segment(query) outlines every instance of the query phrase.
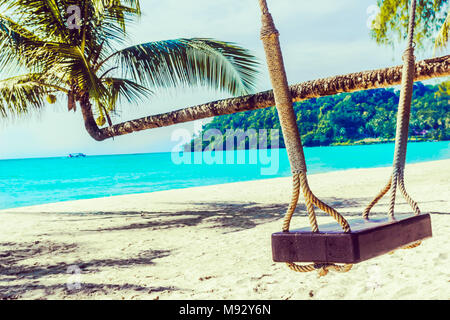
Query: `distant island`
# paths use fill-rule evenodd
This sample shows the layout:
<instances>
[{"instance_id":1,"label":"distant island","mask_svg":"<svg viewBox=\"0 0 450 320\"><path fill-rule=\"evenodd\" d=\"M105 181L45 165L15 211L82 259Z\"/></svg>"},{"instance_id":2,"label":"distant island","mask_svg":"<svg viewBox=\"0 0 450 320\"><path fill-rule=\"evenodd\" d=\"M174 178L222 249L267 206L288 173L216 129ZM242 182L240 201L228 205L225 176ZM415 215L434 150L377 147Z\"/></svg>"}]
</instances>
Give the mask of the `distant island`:
<instances>
[{"instance_id":1,"label":"distant island","mask_svg":"<svg viewBox=\"0 0 450 320\"><path fill-rule=\"evenodd\" d=\"M390 88L388 89L376 89L317 98L295 103L294 105L302 141L305 146L319 146L365 144L391 142L395 137L397 109L400 91ZM441 141L450 139L450 107L448 90L449 81L436 85L425 85L420 82L414 83L414 89L410 125L410 141ZM247 133L253 128L257 136L260 129L280 129L279 148L285 147L277 114L276 107L267 108L214 117L211 122L203 126L201 134L197 135L189 144L185 146L185 150L194 150L194 143L202 139L203 150L207 149L226 150L227 129L230 132L241 129ZM222 139L204 139L204 133L212 128L222 132ZM249 139L253 138L249 135L241 143L240 148L249 148ZM270 135L267 142L267 148L271 147Z\"/></svg>"}]
</instances>

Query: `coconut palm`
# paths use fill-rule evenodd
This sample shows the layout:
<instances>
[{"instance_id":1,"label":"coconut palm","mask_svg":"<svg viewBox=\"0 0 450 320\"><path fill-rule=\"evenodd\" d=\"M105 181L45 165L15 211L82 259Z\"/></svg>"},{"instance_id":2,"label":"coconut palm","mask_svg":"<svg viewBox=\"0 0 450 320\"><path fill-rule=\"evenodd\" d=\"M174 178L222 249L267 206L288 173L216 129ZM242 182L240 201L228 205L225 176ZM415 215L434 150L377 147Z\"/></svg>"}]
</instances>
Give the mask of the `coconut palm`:
<instances>
[{"instance_id":1,"label":"coconut palm","mask_svg":"<svg viewBox=\"0 0 450 320\"><path fill-rule=\"evenodd\" d=\"M433 42L434 51L444 51L448 43L448 39L450 28L450 12L449 8L450 0L423 0L417 2L415 32L415 36L414 40L417 48L427 52ZM406 0L378 0L377 3L380 10L375 20L376 24L371 31L371 35L377 43L385 45L386 44L394 45L406 37L408 25L408 10L410 1Z\"/></svg>"},{"instance_id":2,"label":"coconut palm","mask_svg":"<svg viewBox=\"0 0 450 320\"><path fill-rule=\"evenodd\" d=\"M0 0L0 62L2 74L20 74L0 81L0 115L5 116L18 116L43 107L48 103L55 103L57 99L67 99L68 111L81 109L87 131L95 140L102 140L113 136L142 129L137 122L129 121L114 127L114 132L110 130L105 134L104 126L112 127L112 118L120 105L120 101L139 102L153 94L157 89L181 85L203 85L237 95L246 94L253 90L258 65L255 58L245 49L234 44L211 39L197 38L149 42L117 50L124 45L127 34L127 25L140 15L139 0Z\"/></svg>"},{"instance_id":3,"label":"coconut palm","mask_svg":"<svg viewBox=\"0 0 450 320\"><path fill-rule=\"evenodd\" d=\"M68 110L75 110L80 105L88 132L98 141L128 133L221 115L273 106L275 102L272 91L222 100L160 114L145 117L112 125L111 117L115 114L120 98L136 103L149 96L156 88L182 84L206 84L214 88L225 89L234 94L240 94L252 90L256 65L255 60L247 51L235 45L208 39L181 39L148 43L116 51L115 47L123 45L127 22L140 15L139 2L134 0L110 2L116 6L103 6L106 0L74 1L50 0L0 0L0 16L0 74L6 72L23 74L0 81L0 115L7 116L21 115L44 106L46 101L54 103L57 96L68 100ZM292 99L297 101L345 92L398 85L401 79L401 66L372 70L300 83L290 87ZM416 80L423 80L450 75L450 55L417 62ZM70 5L81 4L80 11L83 15L79 21L71 19L67 12ZM76 28L67 22L75 23Z\"/></svg>"},{"instance_id":4,"label":"coconut palm","mask_svg":"<svg viewBox=\"0 0 450 320\"><path fill-rule=\"evenodd\" d=\"M445 20L442 25L436 37L434 50L435 52L440 49L444 49L448 44L449 43L450 25L450 9L449 9Z\"/></svg>"}]
</instances>

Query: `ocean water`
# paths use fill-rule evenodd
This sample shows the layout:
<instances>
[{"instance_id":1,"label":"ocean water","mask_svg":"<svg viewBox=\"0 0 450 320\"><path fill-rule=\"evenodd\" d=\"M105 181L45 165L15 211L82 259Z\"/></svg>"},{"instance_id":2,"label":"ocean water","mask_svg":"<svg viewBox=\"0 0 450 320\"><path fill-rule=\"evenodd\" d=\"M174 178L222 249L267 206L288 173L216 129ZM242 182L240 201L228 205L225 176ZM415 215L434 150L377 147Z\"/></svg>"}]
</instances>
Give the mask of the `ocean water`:
<instances>
[{"instance_id":1,"label":"ocean water","mask_svg":"<svg viewBox=\"0 0 450 320\"><path fill-rule=\"evenodd\" d=\"M286 150L281 148L272 150L242 150L210 153L208 152L185 154L160 153L125 155L91 156L84 158L70 158L66 157L8 160L0 160L0 209L19 207L55 202L126 194L152 192L156 191L261 179L289 176L290 170ZM376 144L360 146L340 146L305 148L305 153L309 174L356 168L367 168L391 166L393 158L394 144ZM450 141L430 142L412 143L408 144L407 163L437 160L450 158Z\"/></svg>"}]
</instances>

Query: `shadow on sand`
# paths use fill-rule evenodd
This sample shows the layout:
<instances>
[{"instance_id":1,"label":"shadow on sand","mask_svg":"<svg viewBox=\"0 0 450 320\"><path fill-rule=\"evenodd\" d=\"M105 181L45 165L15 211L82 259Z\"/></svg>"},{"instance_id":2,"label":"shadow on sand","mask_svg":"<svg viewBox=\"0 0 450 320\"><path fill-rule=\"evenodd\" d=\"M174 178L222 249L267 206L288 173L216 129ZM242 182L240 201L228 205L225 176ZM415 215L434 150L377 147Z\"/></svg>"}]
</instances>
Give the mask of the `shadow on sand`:
<instances>
[{"instance_id":1,"label":"shadow on sand","mask_svg":"<svg viewBox=\"0 0 450 320\"><path fill-rule=\"evenodd\" d=\"M73 294L80 294L85 297L99 292L104 293L119 290L130 290L150 293L168 290L178 290L173 287L147 287L125 283L120 285L104 283L100 284L88 283L83 282L80 286L63 283L51 285L44 285L39 282L41 278L64 275L64 281L70 281L72 275L77 275L73 270L78 270L83 274L92 273L98 271L103 267L122 267L126 268L135 265L144 265L148 266L156 264L153 260L168 256L171 252L167 250L145 250L139 253L138 257L119 259L96 259L88 261L75 261L71 263L62 262L45 264L37 263L31 265L21 263L25 260L42 257L45 262L45 255L63 255L77 250L76 244L57 243L46 241L41 242L37 241L30 243L16 243L10 242L0 243L0 299L19 299L24 293L33 291L41 298L56 292L62 292L66 295ZM20 284L14 284L15 281L26 279Z\"/></svg>"},{"instance_id":2,"label":"shadow on sand","mask_svg":"<svg viewBox=\"0 0 450 320\"><path fill-rule=\"evenodd\" d=\"M287 208L287 204L236 203L198 202L196 203L186 203L186 207L198 209L172 212L145 212L129 211L125 212L61 213L75 216L83 216L82 220L99 220L99 228L91 230L81 230L85 232L132 230L142 229L156 230L202 225L206 228L221 228L224 233L240 231L253 228L260 224L281 220ZM69 266L77 265L83 273L95 272L104 267L127 267L135 265L145 265L150 266L156 263L153 260L171 255L169 250L143 250L138 256L133 258L78 261L69 264L65 263L25 265L21 261L33 258L39 258L45 262L45 255L63 255L77 250L77 244L70 244L37 241L29 243L22 243L8 242L0 243L0 299L18 299L26 292L34 291L38 292L37 296L42 298L56 291L72 294L65 283L53 285L42 285L39 279L68 273ZM97 293L106 293L117 290L126 289L138 292L155 292L180 289L172 287L146 287L130 284L102 284L84 283L82 287L74 292L84 297ZM346 217L352 218L359 217L362 210L371 198L342 199L338 198L324 198L323 201L335 208ZM123 223L122 216L133 218L134 222L128 224L110 227L101 227L102 219L112 219L117 218ZM299 203L295 215L306 217L306 209L304 203ZM383 215L387 213L374 207L372 215ZM15 281L26 278L25 284L16 284ZM317 215L322 216L327 215L317 209ZM409 212L402 210L396 210L397 214ZM443 212L431 212L435 214L448 214ZM397 204L406 204L403 200ZM137 217L140 222L135 222Z\"/></svg>"},{"instance_id":3,"label":"shadow on sand","mask_svg":"<svg viewBox=\"0 0 450 320\"><path fill-rule=\"evenodd\" d=\"M110 218L118 215L120 216L124 214L135 217L142 216L143 222L134 223L112 227L101 228L83 231L114 231L136 229L143 229L156 230L196 226L204 223L204 227L223 229L223 233L236 232L253 228L261 224L279 220L283 218L288 207L286 204L233 203L203 202L198 202L194 203L186 203L187 207L198 207L198 210L187 210L172 212L162 212L158 211L150 212L145 211L137 212L106 212L92 213L92 215L104 215ZM355 198L351 199L331 198L324 198L323 201L338 210L345 217L354 218L360 216L363 209L372 198ZM295 216L307 216L305 205L300 202L297 206ZM372 215L383 215L387 212L379 211L376 206L372 211ZM316 210L317 216L326 216L328 215L320 210ZM353 208L360 208L360 211L347 211ZM407 213L408 211L396 210L397 213ZM397 201L398 205L405 202ZM181 202L176 205L183 205Z\"/></svg>"}]
</instances>

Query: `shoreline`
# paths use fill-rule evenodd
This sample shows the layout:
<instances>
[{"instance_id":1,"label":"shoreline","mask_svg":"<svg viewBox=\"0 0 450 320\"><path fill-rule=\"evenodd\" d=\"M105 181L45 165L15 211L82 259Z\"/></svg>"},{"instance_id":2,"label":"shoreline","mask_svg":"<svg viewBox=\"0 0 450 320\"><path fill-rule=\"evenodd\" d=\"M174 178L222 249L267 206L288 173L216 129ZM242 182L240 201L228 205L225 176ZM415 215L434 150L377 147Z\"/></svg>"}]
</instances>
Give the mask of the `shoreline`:
<instances>
[{"instance_id":1,"label":"shoreline","mask_svg":"<svg viewBox=\"0 0 450 320\"><path fill-rule=\"evenodd\" d=\"M163 190L154 191L150 192L144 192L124 194L101 197L87 198L83 199L71 200L66 200L33 205L20 207L15 207L3 209L0 209L0 214L3 212L16 212L21 210L25 210L32 209L36 207L47 206L70 204L70 203L80 201L85 201L106 200L117 197L125 197L139 195L145 195L163 192L174 191L180 191L190 189L201 188L205 188L233 184L257 182L261 183L268 182L275 179L290 179L290 175L286 177L282 177L266 178L233 182L224 183L207 185L191 187L186 187ZM343 173L347 171L360 170L364 170L379 169L383 168L386 169L392 167L380 166L381 167L362 168L340 169L329 171L312 173L307 175L309 177L323 174L338 173ZM407 166L421 164L433 163L441 161L450 161L450 159L439 160L418 162L407 164Z\"/></svg>"},{"instance_id":2,"label":"shoreline","mask_svg":"<svg viewBox=\"0 0 450 320\"><path fill-rule=\"evenodd\" d=\"M346 142L329 144L330 145L306 146L303 147L308 149L312 148L331 147L350 146L362 146L366 145L389 144L394 144L396 139L366 142L361 142L367 139L361 139L348 144ZM144 152L132 153L104 154L86 154L87 157L118 156L136 155L159 154L171 153L173 151L159 151L157 152L150 152L142 153ZM67 158L67 155L59 155L61 156L38 157L16 158L0 158L0 161L30 160L45 159L52 159ZM450 140L422 140L416 139L412 140L408 139L408 143L421 143L450 142ZM282 149L287 149L285 148L277 148L270 148L262 149L258 148L256 149L241 149L244 150L259 150ZM188 153L193 153L198 151L188 151ZM232 150L228 150L229 151L236 151L236 149ZM227 151L227 150L219 150L222 151Z\"/></svg>"},{"instance_id":3,"label":"shoreline","mask_svg":"<svg viewBox=\"0 0 450 320\"><path fill-rule=\"evenodd\" d=\"M407 190L418 203L421 211L432 215L433 237L424 241L421 246L410 250L396 250L394 254L381 256L355 265L349 273L333 273L319 279L316 273L294 273L282 263L274 263L271 258L270 234L281 230L282 221L291 196L291 178L287 177L137 194L57 203L3 210L0 228L0 298L11 299L233 299L319 299L450 299L449 273L450 221L449 185L450 181L450 159L407 165L405 175ZM390 174L390 166L313 174L309 176L310 187L320 199L334 207L348 219L359 217L364 207L385 184ZM301 200L292 221L292 228L309 226L304 204ZM409 207L399 194L395 214L410 213ZM373 215L385 215L389 200L384 198L373 210ZM319 226L333 220L317 211Z\"/></svg>"}]
</instances>

